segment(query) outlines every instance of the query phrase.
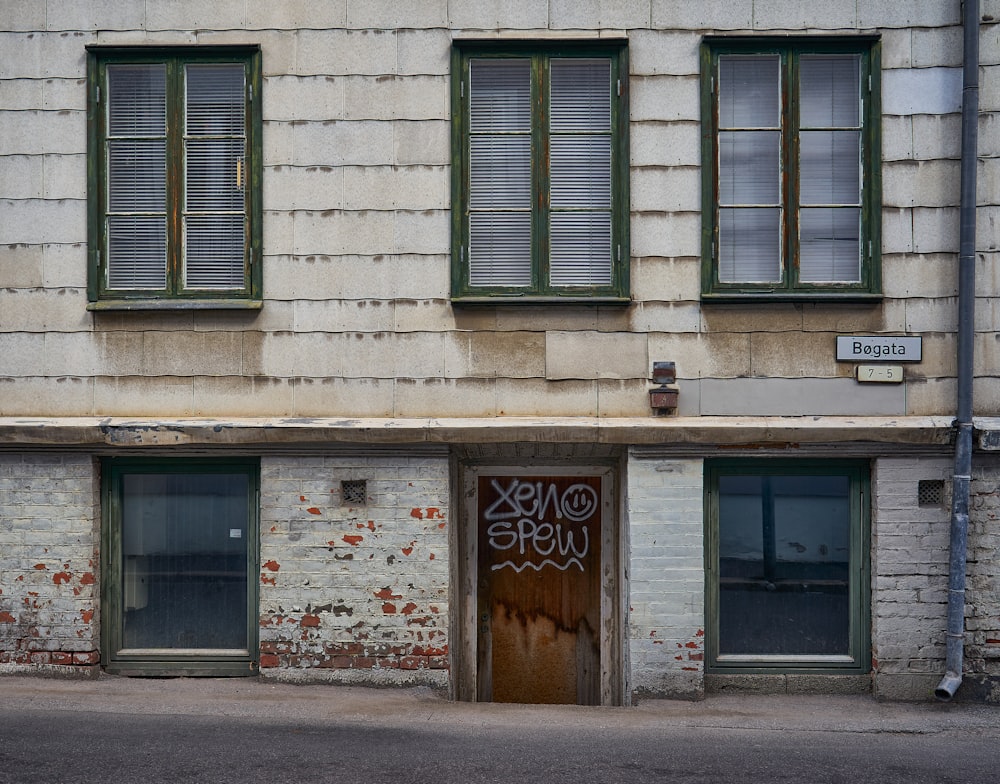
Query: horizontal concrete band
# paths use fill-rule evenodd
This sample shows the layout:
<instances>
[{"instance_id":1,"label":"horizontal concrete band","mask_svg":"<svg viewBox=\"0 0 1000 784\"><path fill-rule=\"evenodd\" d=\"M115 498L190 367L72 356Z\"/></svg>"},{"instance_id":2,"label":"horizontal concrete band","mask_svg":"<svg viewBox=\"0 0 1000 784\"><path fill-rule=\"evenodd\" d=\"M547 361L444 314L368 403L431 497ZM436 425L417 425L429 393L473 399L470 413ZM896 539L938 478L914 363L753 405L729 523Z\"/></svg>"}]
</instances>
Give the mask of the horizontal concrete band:
<instances>
[{"instance_id":1,"label":"horizontal concrete band","mask_svg":"<svg viewBox=\"0 0 1000 784\"><path fill-rule=\"evenodd\" d=\"M233 418L229 419L207 418L162 419L78 417L56 418L0 417L0 448L6 451L36 447L234 447L277 448L301 445L434 445L532 442L541 443L631 445L639 446L728 445L740 447L857 442L945 448L953 441L953 418L941 416L903 417L809 417L687 417L665 418L514 417L492 418Z\"/></svg>"}]
</instances>

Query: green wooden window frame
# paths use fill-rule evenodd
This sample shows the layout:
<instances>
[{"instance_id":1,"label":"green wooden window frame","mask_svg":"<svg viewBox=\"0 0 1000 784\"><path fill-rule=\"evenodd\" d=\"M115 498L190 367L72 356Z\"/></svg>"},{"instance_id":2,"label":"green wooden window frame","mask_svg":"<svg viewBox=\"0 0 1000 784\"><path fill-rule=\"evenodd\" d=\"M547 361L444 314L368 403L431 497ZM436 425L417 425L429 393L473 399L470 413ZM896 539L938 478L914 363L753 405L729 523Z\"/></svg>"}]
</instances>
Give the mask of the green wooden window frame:
<instances>
[{"instance_id":1,"label":"green wooden window frame","mask_svg":"<svg viewBox=\"0 0 1000 784\"><path fill-rule=\"evenodd\" d=\"M458 42L452 52L452 298L457 302L516 300L520 302L629 301L628 96L627 46L622 40L603 42ZM512 252L523 278L515 283L473 281L473 271L485 256L470 247L472 215L478 211L473 184L483 181L474 175L472 147L476 139L483 139L478 119L473 123L472 97L485 95L484 89L477 93L471 70L503 61L526 63L530 74L530 128L525 120L516 159L523 162L523 178L530 181L530 199L522 192L523 206L516 207L530 224L530 241L521 230L517 250ZM553 76L553 62L557 71L569 61L608 61L610 118L607 128L592 136L609 139L610 149L607 190L601 210L610 216L609 232L595 230L590 243L582 229L569 240L565 227L571 223L573 209L561 206L564 165L586 166L578 156L568 165L569 135L578 140L590 131L565 134L552 119L552 94L570 95L571 89L553 88L553 84L570 84L572 80L559 81L560 75ZM600 270L592 279L560 277L566 268ZM494 138L514 138L505 129L494 133ZM587 258L599 258L603 260L589 268ZM574 185L587 182L578 176ZM476 118L492 116L485 111ZM577 209L578 216L590 207Z\"/></svg>"},{"instance_id":2,"label":"green wooden window frame","mask_svg":"<svg viewBox=\"0 0 1000 784\"><path fill-rule=\"evenodd\" d=\"M259 309L262 299L262 161L261 54L257 45L148 47L88 45L88 306L89 310L199 308ZM242 68L243 106L232 96L240 87L233 76ZM212 112L213 101L225 102L218 113ZM151 173L163 171L162 181Z\"/></svg>"},{"instance_id":3,"label":"green wooden window frame","mask_svg":"<svg viewBox=\"0 0 1000 784\"><path fill-rule=\"evenodd\" d=\"M703 173L702 300L752 301L756 299L869 300L881 298L880 246L881 242L880 121L880 45L876 36L843 37L773 38L707 37L701 46L702 164ZM754 123L736 123L730 115L720 119L720 94L726 89L720 77L720 58L777 58L777 118L760 128ZM858 65L858 110L856 124L804 122L801 97L803 59L812 57L810 73L815 73L817 60L825 55L843 58L854 56ZM815 187L803 189L799 172L816 159L801 155L804 137L814 141L823 132L830 138L845 131L856 132L859 137L857 202L818 198ZM803 248L815 248L824 240L831 249L854 238L837 232L853 231L846 222L821 239L831 227L809 226L825 211L831 225L835 215L847 216L846 208L857 209L857 276L831 274L828 281L815 272L803 274ZM754 173L761 175L762 157L759 153L733 153L733 163L725 170L720 158L720 139L725 139L728 151L736 149L733 138L744 132L743 139L760 130L778 135L774 195L763 198L759 206L744 193L734 198L735 182L749 183ZM752 209L778 211L776 235L762 240L775 246L752 248L738 238L753 233L734 216L747 216ZM778 268L757 280L742 280L757 256ZM807 182L833 182L834 177L816 179L814 170L807 170ZM724 219L734 241L720 236L720 224ZM803 224L813 241L801 241ZM839 173L846 170L835 164L830 169ZM743 82L743 95L753 89ZM725 176L727 188L719 187Z\"/></svg>"},{"instance_id":4,"label":"green wooden window frame","mask_svg":"<svg viewBox=\"0 0 1000 784\"><path fill-rule=\"evenodd\" d=\"M710 673L770 673L863 674L869 672L871 663L870 632L870 469L867 460L848 460L719 459L706 461L704 486L705 504L706 645L706 671ZM849 616L846 652L836 655L720 654L721 583L720 554L720 479L729 477L841 477L848 481L849 529L849 548L846 580L848 584L847 612ZM768 560L768 540L776 548L776 537L773 520L770 539L765 515L762 511L762 542L764 562ZM809 590L808 578L794 577L787 582L803 581L803 585L788 585L789 589ZM804 545L796 541L783 543L801 552ZM780 560L780 551L773 549L770 558Z\"/></svg>"},{"instance_id":5,"label":"green wooden window frame","mask_svg":"<svg viewBox=\"0 0 1000 784\"><path fill-rule=\"evenodd\" d=\"M102 539L101 554L101 611L102 664L108 672L127 675L245 676L256 674L259 660L259 506L260 480L259 460L251 458L105 458L101 464ZM241 537L245 538L247 587L246 606L246 650L221 651L197 649L158 650L129 650L124 647L123 609L125 604L123 515L125 477L146 474L169 474L207 476L223 474L245 476L247 480L247 517Z\"/></svg>"}]
</instances>

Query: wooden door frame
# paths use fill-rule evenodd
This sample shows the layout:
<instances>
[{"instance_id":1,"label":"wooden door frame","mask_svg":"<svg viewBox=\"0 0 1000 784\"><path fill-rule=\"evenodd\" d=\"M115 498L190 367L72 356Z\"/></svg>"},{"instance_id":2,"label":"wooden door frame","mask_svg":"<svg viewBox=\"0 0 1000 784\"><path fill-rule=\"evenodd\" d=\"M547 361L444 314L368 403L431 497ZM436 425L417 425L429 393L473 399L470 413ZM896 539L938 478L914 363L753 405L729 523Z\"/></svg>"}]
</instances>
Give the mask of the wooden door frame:
<instances>
[{"instance_id":1,"label":"wooden door frame","mask_svg":"<svg viewBox=\"0 0 1000 784\"><path fill-rule=\"evenodd\" d=\"M478 529L477 488L479 475L516 476L600 476L602 480L600 651L601 661L600 686L600 705L619 706L626 703L623 614L625 585L624 546L624 517L620 499L621 476L619 460L566 461L531 459L515 466L509 461L455 461L453 475L457 480L453 485L456 497L453 506L459 513L458 525L452 526L452 546L451 639L451 697L464 701L477 701L479 676L477 643L478 567Z\"/></svg>"}]
</instances>

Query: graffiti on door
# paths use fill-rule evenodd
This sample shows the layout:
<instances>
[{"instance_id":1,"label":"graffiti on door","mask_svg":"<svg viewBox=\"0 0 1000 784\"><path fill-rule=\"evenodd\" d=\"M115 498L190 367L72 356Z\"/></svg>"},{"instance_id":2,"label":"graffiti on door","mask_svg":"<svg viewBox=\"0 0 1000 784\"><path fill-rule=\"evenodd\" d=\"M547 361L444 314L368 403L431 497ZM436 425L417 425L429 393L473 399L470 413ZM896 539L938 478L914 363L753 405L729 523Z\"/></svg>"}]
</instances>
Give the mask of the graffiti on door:
<instances>
[{"instance_id":1,"label":"graffiti on door","mask_svg":"<svg viewBox=\"0 0 1000 784\"><path fill-rule=\"evenodd\" d=\"M599 508L598 492L589 484L577 482L561 490L557 481L527 481L514 477L490 478L491 488L496 498L483 512L489 548L498 551L512 551L521 557L518 564L511 558L490 565L494 572L508 567L519 573L529 567L538 572L547 566L564 571L574 566L584 572L584 561L590 549L590 527L584 523L574 530L572 524L588 521Z\"/></svg>"},{"instance_id":2,"label":"graffiti on door","mask_svg":"<svg viewBox=\"0 0 1000 784\"><path fill-rule=\"evenodd\" d=\"M546 475L482 475L478 476L477 503L479 537L477 591L479 699L497 701L596 704L600 699L601 549L605 498L601 475L559 475L555 473Z\"/></svg>"}]
</instances>

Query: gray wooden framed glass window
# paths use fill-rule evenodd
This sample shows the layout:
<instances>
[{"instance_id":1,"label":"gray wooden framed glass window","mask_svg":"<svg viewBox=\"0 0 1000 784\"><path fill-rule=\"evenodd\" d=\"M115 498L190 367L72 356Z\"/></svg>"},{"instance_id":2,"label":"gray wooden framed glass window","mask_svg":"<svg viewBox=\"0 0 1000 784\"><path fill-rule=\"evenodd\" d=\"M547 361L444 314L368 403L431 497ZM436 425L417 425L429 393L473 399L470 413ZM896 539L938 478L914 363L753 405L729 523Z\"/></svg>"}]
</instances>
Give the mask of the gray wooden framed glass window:
<instances>
[{"instance_id":1,"label":"gray wooden framed glass window","mask_svg":"<svg viewBox=\"0 0 1000 784\"><path fill-rule=\"evenodd\" d=\"M457 301L516 299L520 301L628 300L628 52L622 41L606 43L464 42L454 45L452 64L452 297Z\"/></svg>"},{"instance_id":2,"label":"gray wooden framed glass window","mask_svg":"<svg viewBox=\"0 0 1000 784\"><path fill-rule=\"evenodd\" d=\"M703 262L702 293L704 299L870 299L880 297L880 64L878 40L870 37L786 39L709 38L702 45L703 197Z\"/></svg>"},{"instance_id":3,"label":"gray wooden framed glass window","mask_svg":"<svg viewBox=\"0 0 1000 784\"><path fill-rule=\"evenodd\" d=\"M258 661L259 461L252 459L185 459L107 458L102 463L102 664L111 672L134 675L255 675Z\"/></svg>"},{"instance_id":4,"label":"gray wooden framed glass window","mask_svg":"<svg viewBox=\"0 0 1000 784\"><path fill-rule=\"evenodd\" d=\"M88 146L89 300L91 309L195 307L259 307L261 299L261 156L260 53L257 46L171 47L120 47L88 46Z\"/></svg>"},{"instance_id":5,"label":"gray wooden framed glass window","mask_svg":"<svg viewBox=\"0 0 1000 784\"><path fill-rule=\"evenodd\" d=\"M732 460L707 460L705 474L706 546L706 666L709 672L815 672L866 673L870 668L870 583L869 550L870 482L867 462L854 460Z\"/></svg>"}]
</instances>

